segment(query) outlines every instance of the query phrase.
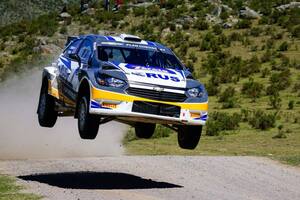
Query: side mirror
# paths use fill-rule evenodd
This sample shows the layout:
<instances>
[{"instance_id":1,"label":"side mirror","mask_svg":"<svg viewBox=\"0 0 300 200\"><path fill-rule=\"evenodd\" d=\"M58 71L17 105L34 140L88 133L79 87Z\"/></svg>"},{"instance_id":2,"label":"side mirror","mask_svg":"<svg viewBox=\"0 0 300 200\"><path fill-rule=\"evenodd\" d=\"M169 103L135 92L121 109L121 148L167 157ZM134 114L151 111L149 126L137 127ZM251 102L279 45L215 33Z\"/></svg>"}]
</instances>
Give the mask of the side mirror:
<instances>
[{"instance_id":1,"label":"side mirror","mask_svg":"<svg viewBox=\"0 0 300 200\"><path fill-rule=\"evenodd\" d=\"M73 53L71 54L69 54L69 58L70 58L79 62L81 61L79 56L77 54Z\"/></svg>"}]
</instances>

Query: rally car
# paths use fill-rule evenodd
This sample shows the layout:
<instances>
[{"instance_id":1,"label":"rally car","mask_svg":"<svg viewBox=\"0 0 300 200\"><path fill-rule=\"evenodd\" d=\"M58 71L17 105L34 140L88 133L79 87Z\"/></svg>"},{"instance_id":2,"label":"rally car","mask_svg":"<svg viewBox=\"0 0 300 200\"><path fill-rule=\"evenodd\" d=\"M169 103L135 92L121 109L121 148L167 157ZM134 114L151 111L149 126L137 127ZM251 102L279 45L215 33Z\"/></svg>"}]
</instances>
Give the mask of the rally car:
<instances>
[{"instance_id":1,"label":"rally car","mask_svg":"<svg viewBox=\"0 0 300 200\"><path fill-rule=\"evenodd\" d=\"M43 69L42 82L37 113L39 122L42 127L54 127L58 116L73 116L78 119L78 125L79 133L82 139L95 139L100 125L114 120L128 124L135 127L136 136L140 138L150 138L153 134L158 123L177 131L178 135L178 143L181 148L188 149L195 149L201 137L202 127L206 123L208 107L208 96L203 84L194 79L191 72L185 67L170 49L158 43L144 40L134 35L122 34L118 36L87 35L75 37L69 37L64 50L56 62L49 67Z\"/></svg>"}]
</instances>

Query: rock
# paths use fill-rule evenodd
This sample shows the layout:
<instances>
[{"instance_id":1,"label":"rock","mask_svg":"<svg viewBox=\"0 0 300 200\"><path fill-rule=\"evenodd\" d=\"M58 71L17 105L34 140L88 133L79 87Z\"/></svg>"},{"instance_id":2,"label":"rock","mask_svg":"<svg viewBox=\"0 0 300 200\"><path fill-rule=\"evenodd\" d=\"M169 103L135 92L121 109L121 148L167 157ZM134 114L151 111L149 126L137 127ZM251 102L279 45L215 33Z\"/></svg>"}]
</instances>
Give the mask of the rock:
<instances>
[{"instance_id":1,"label":"rock","mask_svg":"<svg viewBox=\"0 0 300 200\"><path fill-rule=\"evenodd\" d=\"M95 10L94 8L89 8L85 10L81 13L83 14L92 15L94 15L96 11Z\"/></svg>"},{"instance_id":2,"label":"rock","mask_svg":"<svg viewBox=\"0 0 300 200\"><path fill-rule=\"evenodd\" d=\"M260 18L260 14L246 6L245 8L244 6L244 8L240 10L240 17L248 19L255 19Z\"/></svg>"},{"instance_id":3,"label":"rock","mask_svg":"<svg viewBox=\"0 0 300 200\"><path fill-rule=\"evenodd\" d=\"M182 24L180 25L188 24L192 24L194 22L194 18L190 16L184 16L182 17L181 17L175 20L175 23Z\"/></svg>"},{"instance_id":4,"label":"rock","mask_svg":"<svg viewBox=\"0 0 300 200\"><path fill-rule=\"evenodd\" d=\"M283 11L287 9L300 8L300 2L291 2L288 4L282 5L275 8L278 9L279 11Z\"/></svg>"},{"instance_id":5,"label":"rock","mask_svg":"<svg viewBox=\"0 0 300 200\"><path fill-rule=\"evenodd\" d=\"M233 27L232 23L227 22L223 24L223 28L226 29L232 28Z\"/></svg>"},{"instance_id":6,"label":"rock","mask_svg":"<svg viewBox=\"0 0 300 200\"><path fill-rule=\"evenodd\" d=\"M182 29L183 27L183 25L182 24L178 24L176 23L175 25L176 29Z\"/></svg>"},{"instance_id":7,"label":"rock","mask_svg":"<svg viewBox=\"0 0 300 200\"><path fill-rule=\"evenodd\" d=\"M73 17L69 14L70 13L64 12L59 15L59 16L64 19Z\"/></svg>"},{"instance_id":8,"label":"rock","mask_svg":"<svg viewBox=\"0 0 300 200\"><path fill-rule=\"evenodd\" d=\"M227 20L227 22L223 23L223 28L227 29L230 28L231 28L239 22L239 19L236 18L231 15L230 15Z\"/></svg>"},{"instance_id":9,"label":"rock","mask_svg":"<svg viewBox=\"0 0 300 200\"><path fill-rule=\"evenodd\" d=\"M38 46L33 48L33 53L37 54L41 53L41 46Z\"/></svg>"},{"instance_id":10,"label":"rock","mask_svg":"<svg viewBox=\"0 0 300 200\"><path fill-rule=\"evenodd\" d=\"M222 24L222 21L219 17L211 15L212 14L206 14L206 17L205 18L208 23L217 24Z\"/></svg>"},{"instance_id":11,"label":"rock","mask_svg":"<svg viewBox=\"0 0 300 200\"><path fill-rule=\"evenodd\" d=\"M66 25L67 25L71 24L72 18L72 17L69 13L65 12L62 13L58 16L63 20L63 24Z\"/></svg>"},{"instance_id":12,"label":"rock","mask_svg":"<svg viewBox=\"0 0 300 200\"><path fill-rule=\"evenodd\" d=\"M171 32L170 28L166 28L164 29L163 29L161 34L163 38L167 37L167 34L168 36Z\"/></svg>"}]
</instances>

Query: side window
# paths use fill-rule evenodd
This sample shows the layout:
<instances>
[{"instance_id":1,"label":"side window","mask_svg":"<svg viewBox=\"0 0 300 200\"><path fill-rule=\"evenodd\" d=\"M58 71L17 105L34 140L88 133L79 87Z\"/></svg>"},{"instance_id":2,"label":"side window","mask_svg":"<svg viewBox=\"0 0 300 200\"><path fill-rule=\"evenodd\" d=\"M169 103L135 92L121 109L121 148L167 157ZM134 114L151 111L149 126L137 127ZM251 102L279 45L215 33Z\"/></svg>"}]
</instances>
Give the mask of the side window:
<instances>
[{"instance_id":1,"label":"side window","mask_svg":"<svg viewBox=\"0 0 300 200\"><path fill-rule=\"evenodd\" d=\"M64 54L67 58L70 54L72 54L76 53L77 49L78 49L80 44L82 40L78 40L74 41L70 44L66 50L65 50Z\"/></svg>"},{"instance_id":2,"label":"side window","mask_svg":"<svg viewBox=\"0 0 300 200\"><path fill-rule=\"evenodd\" d=\"M82 62L87 63L89 59L92 54L93 50L93 43L89 40L84 40L84 41L81 46L79 51L78 54L81 59Z\"/></svg>"}]
</instances>

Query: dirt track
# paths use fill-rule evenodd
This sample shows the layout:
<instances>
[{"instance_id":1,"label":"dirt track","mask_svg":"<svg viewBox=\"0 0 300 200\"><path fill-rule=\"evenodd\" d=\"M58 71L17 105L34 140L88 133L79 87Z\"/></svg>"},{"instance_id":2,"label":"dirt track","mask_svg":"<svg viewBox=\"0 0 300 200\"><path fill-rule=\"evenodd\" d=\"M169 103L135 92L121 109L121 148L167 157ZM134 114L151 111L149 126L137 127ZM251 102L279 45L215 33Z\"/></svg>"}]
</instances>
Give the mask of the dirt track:
<instances>
[{"instance_id":1,"label":"dirt track","mask_svg":"<svg viewBox=\"0 0 300 200\"><path fill-rule=\"evenodd\" d=\"M87 158L83 159L41 160L15 161L4 161L0 162L0 173L7 173L18 177L21 184L27 185L31 191L42 195L47 199L98 199L111 200L120 199L139 200L144 199L148 200L157 199L202 199L200 200L223 199L238 200L245 199L254 200L258 199L283 200L300 200L300 170L295 168L284 166L272 161L263 158L243 157L197 157L163 156L155 157L151 156L139 157L134 157L121 156L119 157Z\"/></svg>"}]
</instances>

